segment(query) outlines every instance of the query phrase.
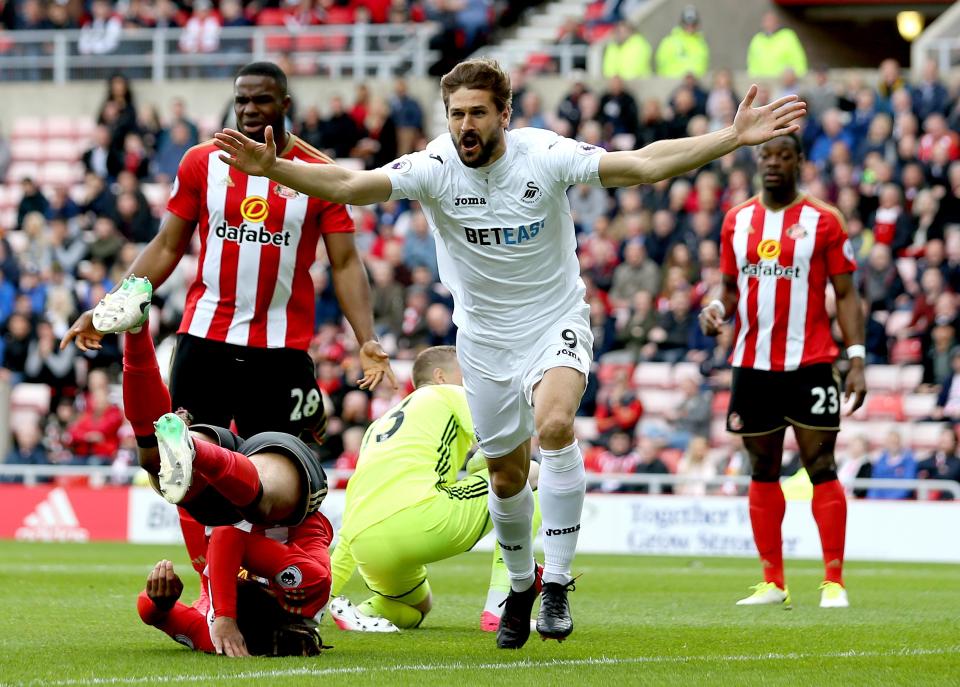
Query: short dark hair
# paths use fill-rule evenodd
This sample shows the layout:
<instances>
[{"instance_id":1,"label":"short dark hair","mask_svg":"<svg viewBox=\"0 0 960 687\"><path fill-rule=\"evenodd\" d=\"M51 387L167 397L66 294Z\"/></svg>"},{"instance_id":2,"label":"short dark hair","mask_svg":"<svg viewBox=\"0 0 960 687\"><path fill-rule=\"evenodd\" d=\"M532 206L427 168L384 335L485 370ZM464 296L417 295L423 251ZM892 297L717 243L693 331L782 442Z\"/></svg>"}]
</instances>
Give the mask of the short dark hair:
<instances>
[{"instance_id":1,"label":"short dark hair","mask_svg":"<svg viewBox=\"0 0 960 687\"><path fill-rule=\"evenodd\" d=\"M412 379L415 389L432 382L433 369L439 367L446 369L456 360L456 347L449 345L426 348L418 355L414 363L412 374Z\"/></svg>"},{"instance_id":2,"label":"short dark hair","mask_svg":"<svg viewBox=\"0 0 960 687\"><path fill-rule=\"evenodd\" d=\"M804 151L800 136L795 132L790 132L792 133L783 134L767 141L765 143L782 138L790 140L794 147L798 157L804 157Z\"/></svg>"},{"instance_id":3,"label":"short dark hair","mask_svg":"<svg viewBox=\"0 0 960 687\"><path fill-rule=\"evenodd\" d=\"M473 58L460 63L441 78L441 93L445 108L449 110L449 99L451 94L461 88L484 90L490 92L498 112L502 112L511 105L512 97L512 90L509 77L497 61L490 58Z\"/></svg>"},{"instance_id":4,"label":"short dark hair","mask_svg":"<svg viewBox=\"0 0 960 687\"><path fill-rule=\"evenodd\" d=\"M288 94L287 76L279 66L274 63L265 61L250 63L242 67L236 74L236 78L248 75L268 77L273 79L284 96Z\"/></svg>"}]
</instances>

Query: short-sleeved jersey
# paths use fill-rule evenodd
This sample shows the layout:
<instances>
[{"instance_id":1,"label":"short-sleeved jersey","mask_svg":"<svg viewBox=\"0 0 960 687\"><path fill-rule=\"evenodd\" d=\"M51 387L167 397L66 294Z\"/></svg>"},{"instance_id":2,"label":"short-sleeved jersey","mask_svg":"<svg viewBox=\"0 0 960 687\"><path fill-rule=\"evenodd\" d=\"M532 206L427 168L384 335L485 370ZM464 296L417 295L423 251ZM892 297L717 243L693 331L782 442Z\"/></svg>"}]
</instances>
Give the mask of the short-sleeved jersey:
<instances>
[{"instance_id":1,"label":"short-sleeved jersey","mask_svg":"<svg viewBox=\"0 0 960 687\"><path fill-rule=\"evenodd\" d=\"M181 162L167 207L168 211L199 226L200 249L197 276L189 287L180 332L211 340L252 347L306 349L313 334L315 301L313 283L309 273L321 234L353 231L354 226L344 206L306 196L263 177L251 177L219 160L220 151L210 141L188 150ZM308 164L327 164L333 161L294 136L280 157Z\"/></svg>"},{"instance_id":2,"label":"short-sleeved jersey","mask_svg":"<svg viewBox=\"0 0 960 687\"><path fill-rule=\"evenodd\" d=\"M345 514L341 532L350 538L399 511L442 493L451 498L467 498L469 494L458 492L459 487L454 487L458 473L474 440L474 430L463 387L451 385L427 385L416 390L369 426L364 436L356 469L347 486Z\"/></svg>"},{"instance_id":3,"label":"short-sleeved jersey","mask_svg":"<svg viewBox=\"0 0 960 687\"><path fill-rule=\"evenodd\" d=\"M580 276L574 228L566 192L569 186L581 183L600 185L598 166L603 149L533 127L506 132L506 153L494 163L481 168L468 168L459 158L450 133L432 140L424 151L409 154L383 167L393 184L392 198L418 199L436 238L440 280L451 290L455 304L453 319L462 333L475 340L506 348L535 338L549 325L583 301L585 288Z\"/></svg>"},{"instance_id":4,"label":"short-sleeved jersey","mask_svg":"<svg viewBox=\"0 0 960 687\"><path fill-rule=\"evenodd\" d=\"M720 261L722 274L737 278L739 296L735 319L735 342L730 361L733 366L772 371L782 371L835 360L839 351L832 337L825 302L826 286L831 276L857 270L852 249L839 210L806 195L802 195L788 207L775 211L766 208L757 196L727 212L722 228Z\"/></svg>"}]
</instances>

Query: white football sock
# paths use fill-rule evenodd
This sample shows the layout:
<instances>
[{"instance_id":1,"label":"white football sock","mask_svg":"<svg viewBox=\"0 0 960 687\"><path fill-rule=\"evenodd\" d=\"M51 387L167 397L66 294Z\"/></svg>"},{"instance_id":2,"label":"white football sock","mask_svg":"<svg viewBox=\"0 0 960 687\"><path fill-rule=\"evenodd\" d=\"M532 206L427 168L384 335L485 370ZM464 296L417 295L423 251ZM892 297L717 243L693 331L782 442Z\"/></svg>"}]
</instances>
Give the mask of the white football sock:
<instances>
[{"instance_id":1,"label":"white football sock","mask_svg":"<svg viewBox=\"0 0 960 687\"><path fill-rule=\"evenodd\" d=\"M575 442L560 450L540 450L541 458L538 491L543 520L544 570L543 581L564 584L571 580L571 565L575 555L586 488L586 479L584 466L579 445Z\"/></svg>"},{"instance_id":2,"label":"white football sock","mask_svg":"<svg viewBox=\"0 0 960 687\"><path fill-rule=\"evenodd\" d=\"M529 484L525 484L523 489L516 495L502 499L496 496L491 488L489 492L488 505L495 535L500 545L502 557L510 577L511 587L515 592L526 591L534 582L534 558L531 533L531 526L534 508L534 494Z\"/></svg>"}]
</instances>

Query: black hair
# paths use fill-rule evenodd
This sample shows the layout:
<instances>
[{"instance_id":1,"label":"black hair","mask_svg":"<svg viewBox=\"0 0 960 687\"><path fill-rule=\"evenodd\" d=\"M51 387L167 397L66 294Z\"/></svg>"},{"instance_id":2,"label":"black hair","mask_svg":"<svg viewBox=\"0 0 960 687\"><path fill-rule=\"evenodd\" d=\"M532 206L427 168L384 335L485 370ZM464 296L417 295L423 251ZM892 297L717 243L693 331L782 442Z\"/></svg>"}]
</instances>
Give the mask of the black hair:
<instances>
[{"instance_id":1,"label":"black hair","mask_svg":"<svg viewBox=\"0 0 960 687\"><path fill-rule=\"evenodd\" d=\"M803 146L799 136L796 132L792 132L778 136L770 140L776 140L781 138L785 138L791 140L798 156L799 157L804 157L804 151Z\"/></svg>"},{"instance_id":2,"label":"black hair","mask_svg":"<svg viewBox=\"0 0 960 687\"><path fill-rule=\"evenodd\" d=\"M288 92L287 76L279 66L271 62L264 61L250 63L241 68L236 74L236 78L248 75L261 76L273 79L280 90L282 96L286 96Z\"/></svg>"}]
</instances>

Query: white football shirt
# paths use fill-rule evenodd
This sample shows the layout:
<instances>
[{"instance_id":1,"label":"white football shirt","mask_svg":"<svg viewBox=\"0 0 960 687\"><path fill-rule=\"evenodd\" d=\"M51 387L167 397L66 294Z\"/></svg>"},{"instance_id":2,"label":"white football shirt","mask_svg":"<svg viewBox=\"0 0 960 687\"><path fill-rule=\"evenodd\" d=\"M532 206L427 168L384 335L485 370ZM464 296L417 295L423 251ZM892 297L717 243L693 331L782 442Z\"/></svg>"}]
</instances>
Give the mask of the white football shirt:
<instances>
[{"instance_id":1,"label":"white football shirt","mask_svg":"<svg viewBox=\"0 0 960 687\"><path fill-rule=\"evenodd\" d=\"M583 303L585 287L580 277L574 228L566 192L570 186L582 183L601 186L598 170L602 149L537 128L525 128L506 132L506 152L497 162L481 168L469 168L461 162L449 132L429 142L425 150L401 157L383 168L393 181L391 199L407 198L419 201L437 241L437 253L440 279L451 291L455 302L454 321L462 333L472 339L506 347L537 338L544 329Z\"/></svg>"}]
</instances>

